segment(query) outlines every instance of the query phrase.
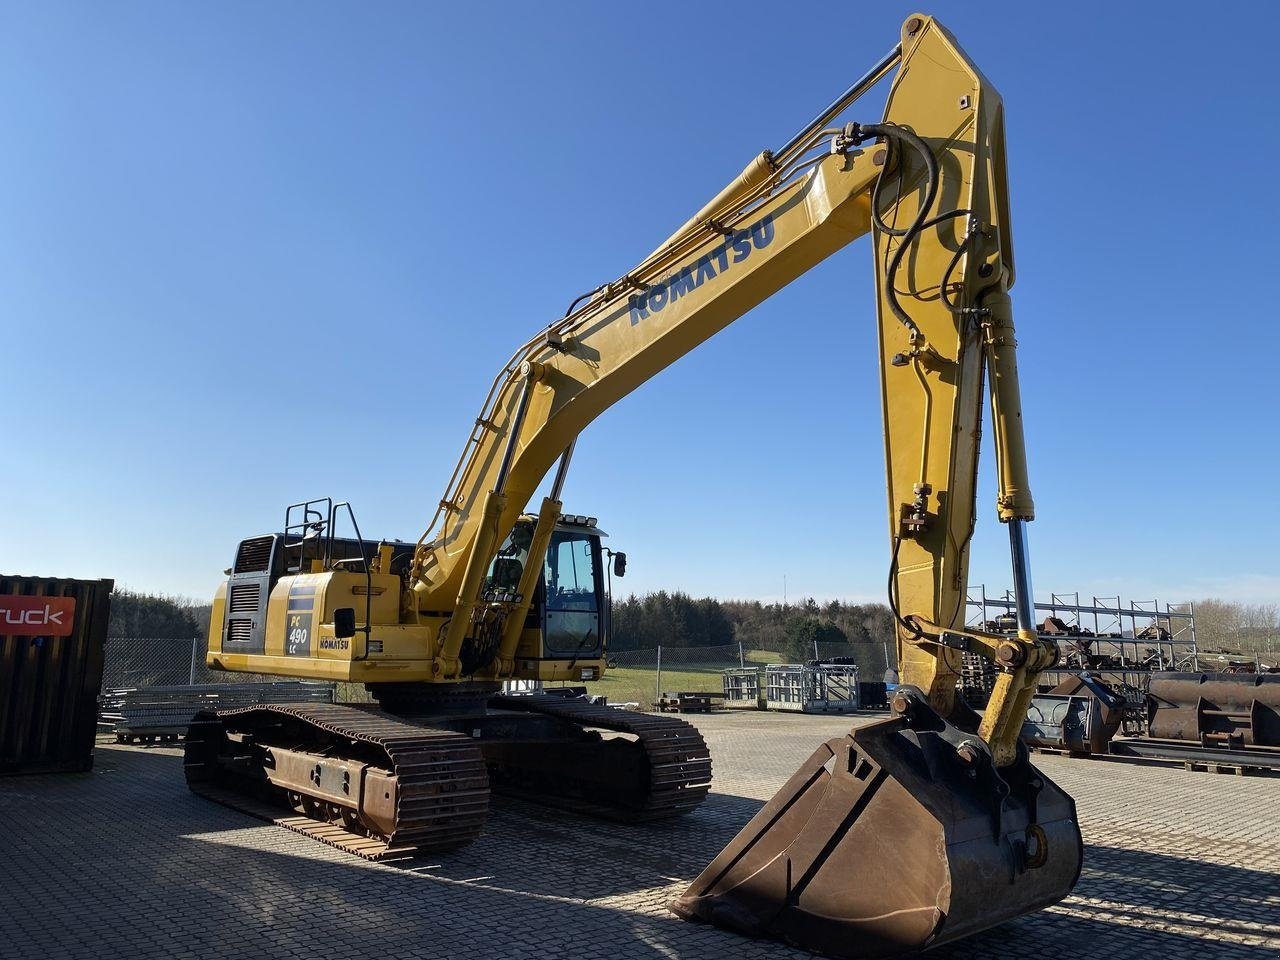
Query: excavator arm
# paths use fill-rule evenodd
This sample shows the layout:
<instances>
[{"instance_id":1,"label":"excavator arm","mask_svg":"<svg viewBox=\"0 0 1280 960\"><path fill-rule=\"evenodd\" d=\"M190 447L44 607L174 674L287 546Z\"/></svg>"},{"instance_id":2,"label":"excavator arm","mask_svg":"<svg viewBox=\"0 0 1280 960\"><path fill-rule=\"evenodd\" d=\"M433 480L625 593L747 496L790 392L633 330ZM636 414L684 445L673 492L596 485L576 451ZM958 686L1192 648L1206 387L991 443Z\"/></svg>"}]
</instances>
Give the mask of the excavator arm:
<instances>
[{"instance_id":1,"label":"excavator arm","mask_svg":"<svg viewBox=\"0 0 1280 960\"><path fill-rule=\"evenodd\" d=\"M741 174L633 270L575 300L565 315L516 352L497 377L428 534L420 541L410 577L417 609L453 611L440 633L433 670L441 678L459 677L466 645L500 632L497 676L508 671L528 599L481 599L482 579L495 551L557 458L557 482L540 511L533 547L545 550L573 440L604 410L778 290L864 234L873 234L891 554L889 598L896 622L900 682L890 718L825 743L671 906L676 913L840 957L898 956L942 944L1062 899L1080 874L1082 847L1073 802L1031 765L1018 736L1038 674L1057 660L1057 648L1036 635L1025 530L1034 513L1027 477L1010 290L1014 280L1001 98L945 29L929 17L912 16L893 51L779 150L754 157ZM965 629L964 606L984 404L989 397L998 483L997 514L1009 531L1018 617L1014 637ZM955 700L960 658L965 651L992 659L1000 670L982 718ZM877 123L846 122L847 108L895 68L883 119Z\"/></svg>"},{"instance_id":2,"label":"excavator arm","mask_svg":"<svg viewBox=\"0 0 1280 960\"><path fill-rule=\"evenodd\" d=\"M417 609L453 611L433 653L439 678L459 677L465 646L479 636L502 632L497 675L509 674L530 590L509 601L481 600L483 576L502 541L557 458L566 459L577 435L608 407L809 269L868 232L875 235L880 357L892 552L890 598L897 620L900 680L923 691L937 714L952 716L961 652L967 650L996 659L1004 669L981 733L1002 766L1010 762L1036 674L1055 660L1057 652L1033 633L1024 523L1034 517L1026 470L1009 288L1013 279L1001 99L942 27L927 17L911 17L898 47L779 151L762 153L727 187L633 270L574 301L567 314L518 350L495 380L428 534L420 541L411 576ZM1022 618L1017 638L997 637L964 631L964 605L984 394L990 392L999 483L998 514L1009 525ZM853 101L897 66L882 123L834 125ZM554 497L543 503L534 547L545 549L560 504ZM542 557L535 552L526 567L537 570Z\"/></svg>"}]
</instances>

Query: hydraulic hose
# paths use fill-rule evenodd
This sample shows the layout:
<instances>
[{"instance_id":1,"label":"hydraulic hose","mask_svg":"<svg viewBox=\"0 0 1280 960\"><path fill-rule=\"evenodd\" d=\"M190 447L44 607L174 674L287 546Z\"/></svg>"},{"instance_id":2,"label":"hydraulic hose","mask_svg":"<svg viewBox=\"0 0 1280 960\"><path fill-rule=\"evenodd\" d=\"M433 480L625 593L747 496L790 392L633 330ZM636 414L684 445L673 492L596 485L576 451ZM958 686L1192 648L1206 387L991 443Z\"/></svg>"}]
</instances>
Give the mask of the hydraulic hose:
<instances>
[{"instance_id":1,"label":"hydraulic hose","mask_svg":"<svg viewBox=\"0 0 1280 960\"><path fill-rule=\"evenodd\" d=\"M915 221L905 229L893 228L883 221L880 215L878 202L873 204L872 215L877 228L892 236L908 236L916 233L924 226L924 222L935 201L939 185L939 168L937 158L924 140L908 129L895 124L854 124L849 139L856 145L872 138L881 137L910 146L920 157L926 169L926 187L925 196L920 205ZM885 177L883 171L875 187L877 198Z\"/></svg>"},{"instance_id":2,"label":"hydraulic hose","mask_svg":"<svg viewBox=\"0 0 1280 960\"><path fill-rule=\"evenodd\" d=\"M856 145L875 137L882 137L909 147L919 155L925 167L926 179L924 196L912 223L905 229L895 228L886 223L880 215L880 195L885 178L885 172L881 173L874 188L871 212L875 227L888 235L901 238L886 270L885 294L891 313L916 337L921 331L899 301L896 290L896 274L909 247L929 222L929 216L937 196L940 178L937 158L923 139L903 127L893 124L855 124L850 125L847 139ZM932 222L939 222L957 214L953 211Z\"/></svg>"}]
</instances>

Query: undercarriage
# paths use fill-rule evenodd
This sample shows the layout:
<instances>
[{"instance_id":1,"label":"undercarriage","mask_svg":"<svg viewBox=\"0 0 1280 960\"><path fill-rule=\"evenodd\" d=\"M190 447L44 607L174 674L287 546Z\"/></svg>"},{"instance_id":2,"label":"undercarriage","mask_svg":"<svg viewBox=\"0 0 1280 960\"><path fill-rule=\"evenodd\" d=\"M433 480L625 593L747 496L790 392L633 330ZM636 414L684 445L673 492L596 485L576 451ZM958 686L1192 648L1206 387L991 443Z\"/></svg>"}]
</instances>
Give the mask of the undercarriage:
<instances>
[{"instance_id":1,"label":"undercarriage","mask_svg":"<svg viewBox=\"0 0 1280 960\"><path fill-rule=\"evenodd\" d=\"M491 792L616 821L650 821L688 812L704 800L711 783L711 760L703 738L692 725L672 717L647 715L595 704L578 689L525 695L452 691L452 696L435 699L401 690L375 704L278 704L202 713L191 723L183 766L193 792L370 859L463 847L478 836L486 820Z\"/></svg>"}]
</instances>

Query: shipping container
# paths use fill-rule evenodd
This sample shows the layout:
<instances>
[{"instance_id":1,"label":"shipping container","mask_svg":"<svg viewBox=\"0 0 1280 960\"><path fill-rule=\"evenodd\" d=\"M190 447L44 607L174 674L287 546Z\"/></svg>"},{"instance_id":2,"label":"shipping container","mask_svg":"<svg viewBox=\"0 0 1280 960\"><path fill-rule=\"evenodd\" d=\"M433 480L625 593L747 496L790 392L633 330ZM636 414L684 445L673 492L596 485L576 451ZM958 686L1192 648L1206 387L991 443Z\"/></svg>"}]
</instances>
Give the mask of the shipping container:
<instances>
[{"instance_id":1,"label":"shipping container","mask_svg":"<svg viewBox=\"0 0 1280 960\"><path fill-rule=\"evenodd\" d=\"M91 769L113 580L76 580L0 575L0 774L86 771Z\"/></svg>"}]
</instances>

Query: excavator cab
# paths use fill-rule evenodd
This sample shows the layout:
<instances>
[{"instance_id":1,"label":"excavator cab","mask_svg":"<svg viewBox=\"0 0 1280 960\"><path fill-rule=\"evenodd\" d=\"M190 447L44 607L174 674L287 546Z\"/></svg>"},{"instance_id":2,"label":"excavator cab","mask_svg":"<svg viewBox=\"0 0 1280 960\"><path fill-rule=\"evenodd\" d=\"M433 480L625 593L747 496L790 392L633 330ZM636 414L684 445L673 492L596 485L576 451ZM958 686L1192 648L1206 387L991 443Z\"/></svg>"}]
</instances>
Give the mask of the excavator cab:
<instances>
[{"instance_id":1,"label":"excavator cab","mask_svg":"<svg viewBox=\"0 0 1280 960\"><path fill-rule=\"evenodd\" d=\"M542 573L531 602L516 652L518 672L522 675L537 674L541 663L589 664L575 679L585 680L598 679L608 637L610 602L605 552L600 540L608 535L596 526L596 518L579 515L562 515L556 524L544 556ZM492 603L514 599L528 561L538 517L524 514L514 526L490 565L482 589L482 598Z\"/></svg>"}]
</instances>

